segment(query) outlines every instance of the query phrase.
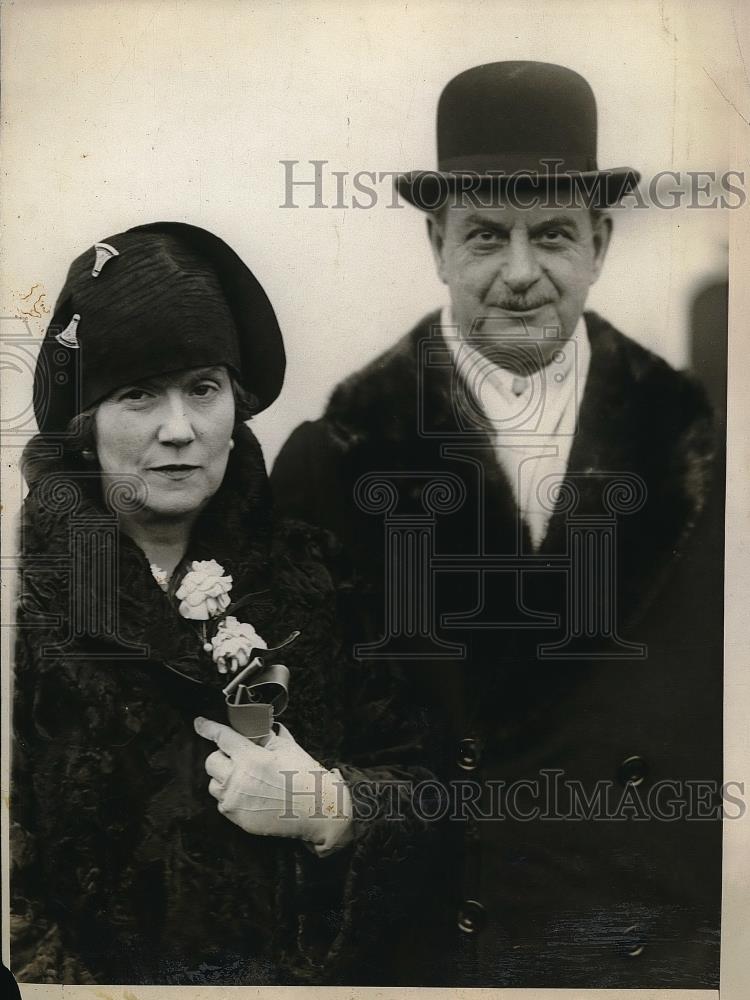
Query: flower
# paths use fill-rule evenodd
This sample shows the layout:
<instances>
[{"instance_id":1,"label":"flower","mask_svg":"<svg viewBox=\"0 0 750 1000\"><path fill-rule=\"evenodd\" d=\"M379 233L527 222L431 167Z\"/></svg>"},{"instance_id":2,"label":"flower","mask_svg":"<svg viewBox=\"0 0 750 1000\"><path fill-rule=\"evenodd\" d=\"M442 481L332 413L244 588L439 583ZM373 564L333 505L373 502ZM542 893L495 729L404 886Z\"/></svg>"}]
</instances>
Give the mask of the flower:
<instances>
[{"instance_id":1,"label":"flower","mask_svg":"<svg viewBox=\"0 0 750 1000\"><path fill-rule=\"evenodd\" d=\"M251 624L239 622L235 617L228 616L219 625L211 643L213 658L220 673L227 673L227 662L234 673L240 667L246 666L250 659L250 655L253 649L267 649L267 644Z\"/></svg>"},{"instance_id":2,"label":"flower","mask_svg":"<svg viewBox=\"0 0 750 1000\"><path fill-rule=\"evenodd\" d=\"M175 596L180 600L179 611L182 616L189 619L205 621L224 612L230 603L229 595L232 584L232 577L224 575L224 568L214 560L192 561L191 569L185 576Z\"/></svg>"},{"instance_id":3,"label":"flower","mask_svg":"<svg viewBox=\"0 0 750 1000\"><path fill-rule=\"evenodd\" d=\"M169 584L169 575L156 564L151 562L150 569L152 574L156 582L163 592L167 592Z\"/></svg>"}]
</instances>

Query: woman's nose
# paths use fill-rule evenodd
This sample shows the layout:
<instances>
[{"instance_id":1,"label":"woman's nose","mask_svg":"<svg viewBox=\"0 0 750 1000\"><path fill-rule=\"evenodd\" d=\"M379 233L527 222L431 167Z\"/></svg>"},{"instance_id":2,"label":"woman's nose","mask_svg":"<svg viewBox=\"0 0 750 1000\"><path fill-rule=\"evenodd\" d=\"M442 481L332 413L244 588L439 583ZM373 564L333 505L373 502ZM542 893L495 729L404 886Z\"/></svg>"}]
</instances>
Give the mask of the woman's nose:
<instances>
[{"instance_id":1,"label":"woman's nose","mask_svg":"<svg viewBox=\"0 0 750 1000\"><path fill-rule=\"evenodd\" d=\"M527 238L520 237L515 239L511 238L506 253L501 274L506 285L514 292L523 292L535 282L541 276L541 269L535 255L534 250Z\"/></svg>"},{"instance_id":2,"label":"woman's nose","mask_svg":"<svg viewBox=\"0 0 750 1000\"><path fill-rule=\"evenodd\" d=\"M170 444L174 446L184 446L192 442L195 438L195 432L181 396L176 396L167 399L163 414L163 418L159 428L158 437L159 442L163 444Z\"/></svg>"}]
</instances>

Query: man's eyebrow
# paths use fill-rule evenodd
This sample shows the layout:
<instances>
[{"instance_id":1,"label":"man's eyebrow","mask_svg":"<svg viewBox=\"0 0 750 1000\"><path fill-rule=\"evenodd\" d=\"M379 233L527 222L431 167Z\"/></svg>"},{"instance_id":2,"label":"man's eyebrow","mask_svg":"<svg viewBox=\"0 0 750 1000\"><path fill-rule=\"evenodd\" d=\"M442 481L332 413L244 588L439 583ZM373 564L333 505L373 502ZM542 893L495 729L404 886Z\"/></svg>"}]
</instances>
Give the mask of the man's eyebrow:
<instances>
[{"instance_id":1,"label":"man's eyebrow","mask_svg":"<svg viewBox=\"0 0 750 1000\"><path fill-rule=\"evenodd\" d=\"M577 232L581 230L576 218L569 215L560 214L544 219L530 227L530 232L535 234L546 229L557 227L573 229Z\"/></svg>"},{"instance_id":2,"label":"man's eyebrow","mask_svg":"<svg viewBox=\"0 0 750 1000\"><path fill-rule=\"evenodd\" d=\"M535 234L546 229L556 227L572 229L579 233L580 229L577 219L573 216L564 214L556 214L543 219L529 227L530 233ZM463 228L479 226L502 233L509 233L510 227L506 223L475 213L471 213L462 220Z\"/></svg>"},{"instance_id":3,"label":"man's eyebrow","mask_svg":"<svg viewBox=\"0 0 750 1000\"><path fill-rule=\"evenodd\" d=\"M506 224L475 213L471 213L464 217L462 221L464 228L472 226L481 226L488 229L493 229L502 232L508 232L509 228Z\"/></svg>"}]
</instances>

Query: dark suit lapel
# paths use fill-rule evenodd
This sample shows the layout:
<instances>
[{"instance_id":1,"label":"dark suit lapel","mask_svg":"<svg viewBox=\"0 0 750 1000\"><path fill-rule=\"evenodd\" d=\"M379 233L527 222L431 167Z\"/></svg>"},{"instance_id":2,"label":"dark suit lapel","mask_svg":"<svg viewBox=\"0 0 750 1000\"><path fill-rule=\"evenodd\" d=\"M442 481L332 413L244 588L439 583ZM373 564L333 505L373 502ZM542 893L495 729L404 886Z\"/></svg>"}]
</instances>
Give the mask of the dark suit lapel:
<instances>
[{"instance_id":1,"label":"dark suit lapel","mask_svg":"<svg viewBox=\"0 0 750 1000\"><path fill-rule=\"evenodd\" d=\"M568 525L575 517L608 517L616 528L618 602L628 619L648 601L689 533L705 499L707 469L710 464L710 416L703 395L689 379L633 343L594 314L586 314L591 350L591 361L566 474L563 495L572 490L578 499L572 511L565 511L558 502L540 552L565 552ZM630 489L636 503L621 503Z\"/></svg>"}]
</instances>

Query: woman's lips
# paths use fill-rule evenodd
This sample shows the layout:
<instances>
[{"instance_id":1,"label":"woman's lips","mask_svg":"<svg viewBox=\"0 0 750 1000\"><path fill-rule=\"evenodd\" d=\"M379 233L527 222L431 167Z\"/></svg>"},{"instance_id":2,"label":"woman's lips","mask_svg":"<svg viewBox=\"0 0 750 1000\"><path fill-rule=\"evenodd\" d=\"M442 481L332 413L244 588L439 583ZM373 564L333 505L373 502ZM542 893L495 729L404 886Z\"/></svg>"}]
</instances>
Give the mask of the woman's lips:
<instances>
[{"instance_id":1,"label":"woman's lips","mask_svg":"<svg viewBox=\"0 0 750 1000\"><path fill-rule=\"evenodd\" d=\"M151 467L150 471L158 474L172 480L183 480L189 477L200 468L199 466L180 464L170 464L157 467Z\"/></svg>"}]
</instances>

